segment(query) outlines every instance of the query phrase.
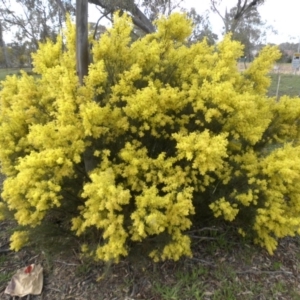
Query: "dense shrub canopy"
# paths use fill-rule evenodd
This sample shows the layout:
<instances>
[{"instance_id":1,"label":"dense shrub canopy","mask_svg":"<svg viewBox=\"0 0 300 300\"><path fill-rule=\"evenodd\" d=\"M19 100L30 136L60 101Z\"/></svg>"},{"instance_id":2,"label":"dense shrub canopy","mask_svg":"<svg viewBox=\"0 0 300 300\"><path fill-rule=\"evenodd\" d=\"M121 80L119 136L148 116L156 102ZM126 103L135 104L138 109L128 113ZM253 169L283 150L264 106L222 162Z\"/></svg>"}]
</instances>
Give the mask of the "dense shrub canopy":
<instances>
[{"instance_id":1,"label":"dense shrub canopy","mask_svg":"<svg viewBox=\"0 0 300 300\"><path fill-rule=\"evenodd\" d=\"M29 241L30 227L36 227L55 216L79 236L96 231L102 238L94 243L89 238L81 250L97 259L117 261L128 253L133 243L157 242L148 244L149 255L155 260L178 259L184 255L191 255L190 240L185 233L200 216L196 212L209 208L213 215L235 223L241 235L251 234L257 243L265 247L271 253L276 249L277 239L289 235L293 236L299 232L300 218L300 157L298 144L300 107L298 99L283 98L278 102L265 96L270 82L267 73L280 54L275 47L265 47L247 71L240 73L237 68L237 60L242 54L242 46L227 36L217 46L211 47L205 41L188 47L186 41L191 32L191 23L184 15L175 14L157 21L157 31L136 41L131 41L132 22L128 16L115 16L114 25L92 47L93 60L83 86L79 85L75 63L75 28L70 22L63 36L58 37L57 41L40 45L40 49L33 55L35 76L8 77L2 85L0 115L0 158L3 172L6 176L0 205L3 217L7 209L14 213L14 217L22 229L11 236L11 248L17 250ZM87 174L85 166L87 150L92 151L92 159L97 165Z\"/></svg>"}]
</instances>

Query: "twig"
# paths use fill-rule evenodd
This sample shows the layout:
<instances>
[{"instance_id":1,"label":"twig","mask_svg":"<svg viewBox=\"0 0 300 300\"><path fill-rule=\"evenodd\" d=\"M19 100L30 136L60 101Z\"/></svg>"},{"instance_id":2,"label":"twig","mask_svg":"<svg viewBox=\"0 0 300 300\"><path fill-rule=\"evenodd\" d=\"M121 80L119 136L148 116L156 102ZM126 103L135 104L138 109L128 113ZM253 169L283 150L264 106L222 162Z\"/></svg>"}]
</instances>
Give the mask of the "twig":
<instances>
[{"instance_id":1,"label":"twig","mask_svg":"<svg viewBox=\"0 0 300 300\"><path fill-rule=\"evenodd\" d=\"M28 262L32 261L39 256L39 255L40 254L36 255L28 260Z\"/></svg>"},{"instance_id":2,"label":"twig","mask_svg":"<svg viewBox=\"0 0 300 300\"><path fill-rule=\"evenodd\" d=\"M218 240L218 238L210 237L197 236L193 235L189 235L189 237L196 239L205 240Z\"/></svg>"},{"instance_id":3,"label":"twig","mask_svg":"<svg viewBox=\"0 0 300 300\"><path fill-rule=\"evenodd\" d=\"M7 253L12 251L13 250L7 249L0 249L0 253Z\"/></svg>"},{"instance_id":4,"label":"twig","mask_svg":"<svg viewBox=\"0 0 300 300\"><path fill-rule=\"evenodd\" d=\"M60 292L63 292L59 289L54 288L50 287L46 287L46 289L51 290L58 292L62 293Z\"/></svg>"},{"instance_id":5,"label":"twig","mask_svg":"<svg viewBox=\"0 0 300 300\"><path fill-rule=\"evenodd\" d=\"M199 232L206 231L220 231L221 229L214 227L203 227L205 228L195 229L196 230L187 231L187 233Z\"/></svg>"},{"instance_id":6,"label":"twig","mask_svg":"<svg viewBox=\"0 0 300 300\"><path fill-rule=\"evenodd\" d=\"M133 297L136 293L136 288L137 288L136 284L133 284L132 290L130 296L128 297Z\"/></svg>"},{"instance_id":7,"label":"twig","mask_svg":"<svg viewBox=\"0 0 300 300\"><path fill-rule=\"evenodd\" d=\"M2 245L0 247L1 248L5 246L11 244L8 242L6 243L5 243Z\"/></svg>"},{"instance_id":8,"label":"twig","mask_svg":"<svg viewBox=\"0 0 300 300\"><path fill-rule=\"evenodd\" d=\"M108 12L103 14L97 21L96 23L94 32L93 37L94 41L96 39L96 35L98 27L100 20L104 17L106 17L114 11L110 10Z\"/></svg>"},{"instance_id":9,"label":"twig","mask_svg":"<svg viewBox=\"0 0 300 300\"><path fill-rule=\"evenodd\" d=\"M81 264L68 263L58 260L54 260L54 262L60 263L65 265L74 266L78 266Z\"/></svg>"}]
</instances>

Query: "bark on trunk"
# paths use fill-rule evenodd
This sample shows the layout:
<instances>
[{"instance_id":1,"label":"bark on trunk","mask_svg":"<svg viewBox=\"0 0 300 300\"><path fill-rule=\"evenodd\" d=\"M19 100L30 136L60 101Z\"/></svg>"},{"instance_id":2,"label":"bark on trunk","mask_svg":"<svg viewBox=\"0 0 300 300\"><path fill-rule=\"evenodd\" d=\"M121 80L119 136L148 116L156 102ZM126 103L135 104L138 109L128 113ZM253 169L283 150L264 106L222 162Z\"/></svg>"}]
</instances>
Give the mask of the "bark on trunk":
<instances>
[{"instance_id":1,"label":"bark on trunk","mask_svg":"<svg viewBox=\"0 0 300 300\"><path fill-rule=\"evenodd\" d=\"M89 56L88 33L88 0L76 0L76 49L77 69L77 73L79 77L80 84L83 84L83 78L88 74Z\"/></svg>"},{"instance_id":2,"label":"bark on trunk","mask_svg":"<svg viewBox=\"0 0 300 300\"><path fill-rule=\"evenodd\" d=\"M84 84L84 77L88 74L89 58L88 30L88 0L76 0L76 50L77 68L77 72L79 79L80 85ZM89 140L91 144L89 147L87 147L83 155L85 170L87 174L91 171L96 167L97 163L94 157L93 139L91 137Z\"/></svg>"}]
</instances>

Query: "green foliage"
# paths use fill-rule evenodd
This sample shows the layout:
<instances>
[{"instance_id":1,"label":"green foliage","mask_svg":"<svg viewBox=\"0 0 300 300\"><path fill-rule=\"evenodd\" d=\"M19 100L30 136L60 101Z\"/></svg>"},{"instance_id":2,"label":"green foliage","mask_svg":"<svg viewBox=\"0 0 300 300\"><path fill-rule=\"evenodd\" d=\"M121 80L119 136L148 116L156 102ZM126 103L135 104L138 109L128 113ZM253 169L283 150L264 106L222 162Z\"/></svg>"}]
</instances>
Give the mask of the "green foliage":
<instances>
[{"instance_id":1,"label":"green foliage","mask_svg":"<svg viewBox=\"0 0 300 300\"><path fill-rule=\"evenodd\" d=\"M145 245L148 253L155 261L169 259L177 260L184 255L191 256L190 239L185 232L199 216L195 212L210 209L213 215L235 223L241 235L254 235L255 242L266 247L271 254L276 248L278 238L295 235L299 232L300 190L297 184L300 178L299 125L300 106L299 99L282 98L279 103L266 95L270 80L266 75L280 53L275 47L265 47L247 71L240 73L237 69L237 61L242 53L242 46L227 36L215 47L209 46L205 41L188 47L188 38L192 31L191 22L185 15L175 14L157 21L157 31L134 42L131 41L132 24L129 16L115 17L114 26L93 45L93 60L83 86L79 85L75 64L75 27L69 22L64 37L58 37L56 42L47 41L33 56L35 72L40 76L30 76L24 73L20 78L13 76L6 79L1 89L0 134L0 161L6 178L0 208L11 210L22 229L11 236L11 248L17 250L30 241L30 230L52 219L58 220L63 228L87 238L81 250L88 256L105 261L117 261L128 253L132 244ZM92 171L86 173L87 155L92 150L92 160L96 163Z\"/></svg>"}]
</instances>

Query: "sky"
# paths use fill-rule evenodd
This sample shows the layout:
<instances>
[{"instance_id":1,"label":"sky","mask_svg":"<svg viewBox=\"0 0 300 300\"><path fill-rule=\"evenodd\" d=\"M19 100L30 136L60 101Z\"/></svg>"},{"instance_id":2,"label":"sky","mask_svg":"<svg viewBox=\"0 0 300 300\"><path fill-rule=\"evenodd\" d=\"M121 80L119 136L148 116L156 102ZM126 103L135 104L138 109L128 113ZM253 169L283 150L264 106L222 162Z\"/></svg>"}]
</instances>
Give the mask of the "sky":
<instances>
[{"instance_id":1,"label":"sky","mask_svg":"<svg viewBox=\"0 0 300 300\"><path fill-rule=\"evenodd\" d=\"M300 0L287 0L283 1L275 0L265 0L265 4L258 8L263 20L267 22L267 25L272 25L279 34L268 34L266 42L277 44L288 42L298 43L300 39L300 26L298 22L300 18ZM185 0L185 5L187 8L194 7L199 14L210 9L210 0ZM217 14L210 12L209 16L213 32L215 32L221 38L222 27L223 25L221 18ZM228 10L237 4L237 0L223 0L220 6L220 11L224 13L227 6ZM97 21L98 12L92 5L89 10L90 18Z\"/></svg>"}]
</instances>

